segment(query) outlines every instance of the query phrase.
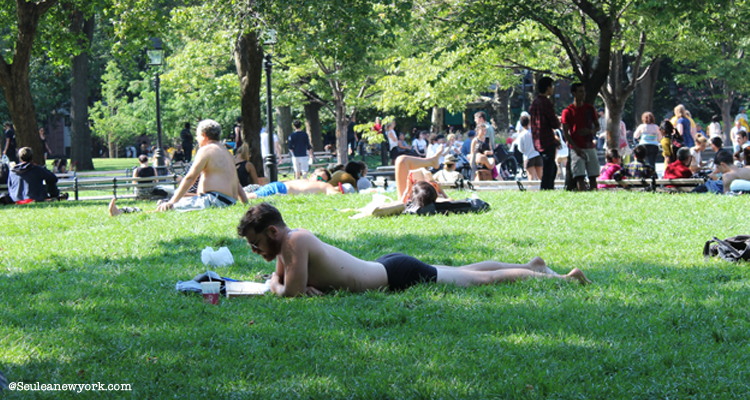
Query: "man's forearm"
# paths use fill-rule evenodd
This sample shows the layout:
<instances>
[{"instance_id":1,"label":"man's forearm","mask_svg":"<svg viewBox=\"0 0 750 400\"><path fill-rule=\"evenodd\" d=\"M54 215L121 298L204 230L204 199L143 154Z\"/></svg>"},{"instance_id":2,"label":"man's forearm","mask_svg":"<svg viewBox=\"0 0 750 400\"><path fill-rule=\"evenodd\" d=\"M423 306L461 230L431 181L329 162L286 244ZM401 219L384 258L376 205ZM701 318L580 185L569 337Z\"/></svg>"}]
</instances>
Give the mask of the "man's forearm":
<instances>
[{"instance_id":1,"label":"man's forearm","mask_svg":"<svg viewBox=\"0 0 750 400\"><path fill-rule=\"evenodd\" d=\"M177 190L169 201L170 204L173 204L180 200L187 192L191 186L195 183L197 177L186 176L181 182Z\"/></svg>"}]
</instances>

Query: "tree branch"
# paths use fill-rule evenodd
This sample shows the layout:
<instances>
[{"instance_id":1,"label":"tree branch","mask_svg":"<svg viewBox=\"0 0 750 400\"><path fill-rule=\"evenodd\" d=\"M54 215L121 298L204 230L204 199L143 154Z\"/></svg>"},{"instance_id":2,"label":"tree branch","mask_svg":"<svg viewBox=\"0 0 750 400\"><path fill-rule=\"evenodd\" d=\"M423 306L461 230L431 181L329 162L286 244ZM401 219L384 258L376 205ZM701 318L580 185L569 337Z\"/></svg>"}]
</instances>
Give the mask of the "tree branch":
<instances>
[{"instance_id":1,"label":"tree branch","mask_svg":"<svg viewBox=\"0 0 750 400\"><path fill-rule=\"evenodd\" d=\"M635 86L638 81L638 74L639 74L647 38L646 37L646 32L643 30L640 34L639 46L638 49L635 62L633 68L633 75L634 79L631 79L625 89L626 92L634 90Z\"/></svg>"},{"instance_id":2,"label":"tree branch","mask_svg":"<svg viewBox=\"0 0 750 400\"><path fill-rule=\"evenodd\" d=\"M367 75L364 79L363 83L358 93L357 98L362 98L363 95L369 85L368 84L370 77L368 76Z\"/></svg>"},{"instance_id":3,"label":"tree branch","mask_svg":"<svg viewBox=\"0 0 750 400\"><path fill-rule=\"evenodd\" d=\"M620 10L616 16L616 19L619 20L627 10L633 3L633 0L629 0L627 4Z\"/></svg>"},{"instance_id":4,"label":"tree branch","mask_svg":"<svg viewBox=\"0 0 750 400\"><path fill-rule=\"evenodd\" d=\"M655 57L644 70L638 78L636 83L639 83L644 80L647 75L648 77L648 75L656 64L659 59L658 57Z\"/></svg>"},{"instance_id":5,"label":"tree branch","mask_svg":"<svg viewBox=\"0 0 750 400\"><path fill-rule=\"evenodd\" d=\"M319 104L323 107L328 109L335 115L335 111L331 109L330 102L326 101L322 99L316 94L301 87L297 87L307 98L310 102L313 102Z\"/></svg>"},{"instance_id":6,"label":"tree branch","mask_svg":"<svg viewBox=\"0 0 750 400\"><path fill-rule=\"evenodd\" d=\"M314 59L316 60L314 60L321 70L325 75L330 75L332 72L332 70L328 68L324 65L322 61L317 58Z\"/></svg>"},{"instance_id":7,"label":"tree branch","mask_svg":"<svg viewBox=\"0 0 750 400\"><path fill-rule=\"evenodd\" d=\"M560 74L550 70L543 70L531 67L506 58L504 61L512 64L510 65L495 64L494 67L498 68L509 69L516 69L521 68L538 73L552 75L564 79L570 79L572 76Z\"/></svg>"},{"instance_id":8,"label":"tree branch","mask_svg":"<svg viewBox=\"0 0 750 400\"><path fill-rule=\"evenodd\" d=\"M540 18L534 18L534 20L542 25L560 40L566 52L574 64L574 71L581 81L585 80L587 74L585 66L581 57L572 41L558 28L545 21Z\"/></svg>"}]
</instances>

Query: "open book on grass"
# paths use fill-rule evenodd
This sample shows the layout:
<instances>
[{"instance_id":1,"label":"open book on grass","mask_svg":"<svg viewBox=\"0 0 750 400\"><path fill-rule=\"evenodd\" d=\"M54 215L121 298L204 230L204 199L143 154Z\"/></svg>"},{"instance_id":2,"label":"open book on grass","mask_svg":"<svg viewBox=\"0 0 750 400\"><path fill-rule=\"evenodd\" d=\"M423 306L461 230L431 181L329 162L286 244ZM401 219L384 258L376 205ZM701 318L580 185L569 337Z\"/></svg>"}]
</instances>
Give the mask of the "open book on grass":
<instances>
[{"instance_id":1,"label":"open book on grass","mask_svg":"<svg viewBox=\"0 0 750 400\"><path fill-rule=\"evenodd\" d=\"M270 291L270 286L264 283L252 282L237 282L225 281L225 287L227 299L231 296L244 296L263 295Z\"/></svg>"}]
</instances>

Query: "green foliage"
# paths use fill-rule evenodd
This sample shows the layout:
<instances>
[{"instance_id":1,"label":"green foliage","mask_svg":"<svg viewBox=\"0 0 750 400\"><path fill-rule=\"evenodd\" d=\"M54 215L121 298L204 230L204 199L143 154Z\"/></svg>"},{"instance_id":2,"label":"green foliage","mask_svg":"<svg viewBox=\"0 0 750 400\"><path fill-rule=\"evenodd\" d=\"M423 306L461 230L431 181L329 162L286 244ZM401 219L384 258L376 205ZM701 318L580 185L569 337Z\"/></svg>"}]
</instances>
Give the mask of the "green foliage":
<instances>
[{"instance_id":1,"label":"green foliage","mask_svg":"<svg viewBox=\"0 0 750 400\"><path fill-rule=\"evenodd\" d=\"M160 89L164 143L168 147L173 139L177 138L185 122L195 123L201 119L209 118L219 121L226 135L239 113L240 97L237 74L230 56L231 52L227 42L228 30L212 30L205 18L208 10L206 6L175 8L168 22L168 33L165 42L169 51L166 55L165 64L160 70L161 85ZM124 81L124 71L113 61L107 68L107 73L102 77L104 84L102 95L103 99L95 104L91 110L95 133L103 137L108 133L123 144L131 144L132 138L143 133L156 134L155 93L151 75L156 71L141 72L134 80Z\"/></svg>"},{"instance_id":2,"label":"green foliage","mask_svg":"<svg viewBox=\"0 0 750 400\"><path fill-rule=\"evenodd\" d=\"M174 285L206 270L199 259L202 248L228 246L237 264L215 270L222 276L257 281L275 267L251 252L234 231L245 206L196 212L125 215L114 219L106 216L106 202L50 203L0 208L5 227L0 242L2 248L0 290L24 301L0 301L0 362L9 381L52 383L91 382L132 384L132 393L110 393L112 397L163 398L178 396L185 398L375 398L379 399L472 398L542 399L561 398L697 398L723 393L739 399L750 396L747 384L750 272L741 265L702 259L703 240L747 231L747 222L736 218L740 197L632 193L480 192L479 196L494 206L487 214L351 220L339 210L364 206L372 196L283 196L272 199L290 226L308 229L325 241L368 261L390 252L410 253L430 263L458 265L492 259L521 264L540 255L559 273L580 266L595 283L588 287L537 279L506 285L465 288L442 285L419 285L403 292L335 293L325 297L288 299L274 297L222 299L218 306L203 305L200 296L177 294ZM49 392L5 392L5 399L48 398ZM150 210L156 205L146 202L120 202ZM54 392L53 397L81 398L80 394ZM674 210L682 210L680 223L675 225ZM309 210L326 210L325 219ZM449 192L456 199L468 194Z\"/></svg>"},{"instance_id":3,"label":"green foliage","mask_svg":"<svg viewBox=\"0 0 750 400\"><path fill-rule=\"evenodd\" d=\"M728 97L734 98L738 93L750 91L750 83L747 78L750 71L750 61L746 54L750 49L750 30L746 22L750 15L750 4L745 1L732 1L723 8L711 7L712 3L708 3L703 6L704 18L686 21L684 25L685 33L675 41L673 58L686 67L685 72L676 76L679 82L695 88L707 86L712 91L712 96L719 104Z\"/></svg>"},{"instance_id":4,"label":"green foliage","mask_svg":"<svg viewBox=\"0 0 750 400\"><path fill-rule=\"evenodd\" d=\"M355 125L354 128L355 132L359 133L361 138L365 139L368 143L374 145L382 143L386 140L384 136L380 131L376 130L375 122L367 122L367 123ZM385 116L381 121L381 130L395 120L395 116Z\"/></svg>"}]
</instances>

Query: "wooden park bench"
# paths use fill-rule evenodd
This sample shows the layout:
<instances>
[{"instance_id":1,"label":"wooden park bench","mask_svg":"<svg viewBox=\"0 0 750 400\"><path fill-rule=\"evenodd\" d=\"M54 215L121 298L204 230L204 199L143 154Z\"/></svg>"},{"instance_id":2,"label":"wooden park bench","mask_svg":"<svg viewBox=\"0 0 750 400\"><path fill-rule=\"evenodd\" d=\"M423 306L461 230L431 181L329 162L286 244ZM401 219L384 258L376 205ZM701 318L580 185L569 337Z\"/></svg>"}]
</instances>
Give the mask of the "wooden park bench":
<instances>
[{"instance_id":1,"label":"wooden park bench","mask_svg":"<svg viewBox=\"0 0 750 400\"><path fill-rule=\"evenodd\" d=\"M704 184L706 180L702 178L668 179L659 179L654 177L650 179L644 178L628 178L618 181L613 179L603 180L597 180L597 184L615 185L619 188L629 189L634 188L647 188L652 191L664 191L669 192L673 191L682 192L688 192L697 186ZM675 186L672 188L667 188L667 186Z\"/></svg>"}]
</instances>

